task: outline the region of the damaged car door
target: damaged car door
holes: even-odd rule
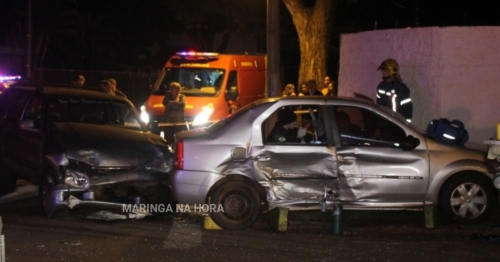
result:
[[[270,117],[261,123],[263,140],[261,145],[253,147],[253,156],[256,170],[261,176],[260,184],[267,188],[267,197],[270,208],[284,206],[293,209],[298,209],[313,205],[317,206],[320,200],[325,194],[336,190],[337,170],[336,151],[334,147],[329,145],[326,135],[324,121],[325,117],[323,107],[316,105],[282,107],[278,108],[274,107],[270,109]],[[296,116],[296,124],[298,128],[288,130],[292,135],[303,132],[296,139],[281,137],[282,134],[275,136],[275,129],[287,124],[294,118],[283,121],[282,110],[293,110]]]
[[[425,140],[421,135],[404,126],[404,122],[399,123],[397,119],[378,111],[355,106],[330,106],[329,108],[335,117],[336,121],[334,125],[340,136],[340,145],[338,149],[339,175],[341,190],[341,199],[349,204],[361,206],[400,207],[416,207],[421,206],[427,191],[429,180],[428,175],[429,171],[428,156]]]

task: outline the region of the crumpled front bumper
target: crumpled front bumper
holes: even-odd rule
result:
[[[124,206],[127,204],[120,203],[116,203],[103,201],[99,201],[95,200],[93,191],[86,190],[82,189],[70,189],[69,186],[63,185],[59,185],[51,189],[43,203],[46,215],[50,217],[51,216],[58,211],[62,209],[68,208],[72,209],[77,206],[80,207],[98,207],[102,208],[111,209],[124,210]],[[82,195],[82,199],[75,197],[75,195],[80,194]]]
[[[168,180],[168,174],[161,172],[150,172],[144,171],[142,172],[122,172],[114,174],[98,175],[90,177],[90,185],[88,189],[79,188],[75,188],[65,184],[59,184],[54,186],[49,189],[43,202],[45,213],[49,217],[60,210],[68,208],[72,209],[76,207],[91,207],[107,209],[112,209],[124,211],[129,204],[140,204],[138,203],[129,203],[113,202],[96,200],[94,191],[97,186],[116,184],[125,182],[129,183],[149,181],[157,181],[160,183]]]

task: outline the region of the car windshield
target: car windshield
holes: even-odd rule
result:
[[[179,82],[181,85],[181,93],[187,96],[217,96],[220,92],[225,73],[225,71],[221,69],[205,68],[169,68],[163,70],[155,84],[154,91],[154,95],[165,95],[169,90],[169,84],[172,82]]]
[[[60,98],[49,101],[47,107],[47,116],[49,121],[58,122],[72,122],[93,124],[102,125],[111,125],[138,130],[143,130],[143,126],[141,125],[137,116],[133,109],[128,102],[125,101],[81,98]]]

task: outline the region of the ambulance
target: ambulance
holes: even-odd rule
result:
[[[178,52],[168,60],[155,83],[147,100],[141,109],[143,121],[156,120],[160,126],[194,126],[205,125],[220,119],[230,114],[236,109],[259,99],[266,97],[266,55],[230,54],[223,54],[208,52]],[[163,123],[163,116],[165,112],[165,108],[162,102],[166,93],[169,92],[169,84],[174,81],[181,84],[181,93],[185,95],[186,100],[185,111],[185,123]]]

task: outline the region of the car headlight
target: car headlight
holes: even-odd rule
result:
[[[171,170],[172,164],[172,160],[170,159],[171,160],[167,160],[160,163],[153,163],[149,165],[145,166],[146,170],[153,172],[160,172],[167,173]]]
[[[66,169],[65,174],[64,172],[65,177],[64,180],[65,184],[76,188],[88,189],[89,187],[89,179],[87,175],[72,170]]]
[[[207,122],[214,111],[214,108],[212,103],[210,103],[204,107],[203,108],[202,110],[195,118],[192,125],[195,126],[197,125],[201,125]]]
[[[140,107],[140,112],[141,110],[140,116],[141,120],[146,124],[150,123],[149,122],[149,115],[146,110],[145,106],[144,105]]]

